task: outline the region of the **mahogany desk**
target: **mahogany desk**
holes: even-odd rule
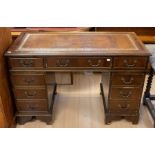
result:
[[[14,99],[16,106],[16,113],[18,123],[24,123],[29,120],[34,116],[49,123],[51,122],[52,116],[52,110],[54,102],[54,97],[56,93],[56,85],[54,77],[54,72],[62,71],[65,72],[85,71],[102,72],[102,80],[100,85],[104,108],[105,116],[105,123],[107,124],[116,119],[124,118],[133,122],[134,123],[138,123],[140,106],[144,80],[148,64],[148,60],[150,53],[146,50],[144,46],[134,33],[120,33],[86,32],[78,32],[76,33],[67,32],[63,33],[24,33],[19,37],[5,54],[7,58],[10,77]]]

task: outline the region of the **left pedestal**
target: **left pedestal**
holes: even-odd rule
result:
[[[28,121],[32,120],[34,117],[43,121],[47,122],[47,124],[51,124],[52,122],[53,108],[54,100],[56,92],[56,88],[57,86],[55,82],[55,74],[53,73],[48,72],[44,72],[43,58],[14,58],[14,57],[8,59],[8,64],[10,72],[10,75],[15,104],[16,106],[16,119],[17,123],[22,124],[26,123]]]

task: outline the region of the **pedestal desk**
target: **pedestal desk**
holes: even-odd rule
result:
[[[5,54],[7,58],[9,72],[12,85],[12,89],[16,106],[16,111],[17,121],[22,124],[32,119],[33,115],[39,119],[44,120],[48,123],[51,123],[52,117],[52,111],[54,102],[54,98],[56,94],[56,86],[54,75],[55,72],[74,72],[85,71],[102,72],[102,78],[100,86],[102,95],[105,115],[105,124],[109,124],[112,120],[124,118],[133,122],[134,123],[138,123],[140,106],[144,80],[148,65],[148,60],[150,53],[146,50],[144,46],[134,33],[125,33],[81,32],[73,33],[69,32],[61,33],[45,33],[25,33],[19,36],[14,43]]]

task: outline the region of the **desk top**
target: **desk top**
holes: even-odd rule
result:
[[[150,54],[144,46],[143,44],[138,38],[135,33],[129,32],[125,33],[120,32],[114,33],[116,32],[70,32],[52,33],[39,32],[35,33],[24,33],[18,37],[16,41],[14,43],[5,54],[7,56],[62,56],[104,56],[108,55],[136,56],[150,55]]]

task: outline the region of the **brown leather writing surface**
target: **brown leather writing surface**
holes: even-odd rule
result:
[[[83,32],[81,33],[30,33],[22,34],[24,35],[19,38],[18,38],[14,45],[10,48],[6,55],[13,55],[18,53],[20,55],[40,55],[40,53],[46,55],[73,55],[77,56],[82,55],[132,55],[148,55],[148,53],[142,43],[139,41],[134,33],[114,33],[92,32]]]

